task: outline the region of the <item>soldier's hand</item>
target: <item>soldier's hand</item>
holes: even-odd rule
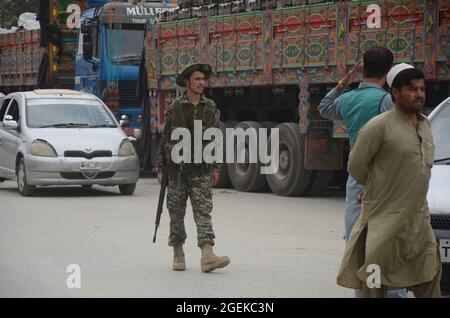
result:
[[[163,172],[158,172],[157,177],[159,185],[161,185],[163,180]]]
[[[217,183],[219,179],[219,175],[220,176],[219,170],[213,170],[212,175],[211,182],[211,186],[215,186]]]

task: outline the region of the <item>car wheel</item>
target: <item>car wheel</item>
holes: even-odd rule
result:
[[[32,196],[36,187],[37,186],[29,185],[27,182],[25,165],[24,160],[24,158],[21,158],[17,166],[16,172],[17,178],[18,191],[21,195],[26,197],[31,196]]]
[[[132,195],[134,192],[136,187],[136,183],[132,184],[119,185],[119,189],[121,194],[124,195]]]

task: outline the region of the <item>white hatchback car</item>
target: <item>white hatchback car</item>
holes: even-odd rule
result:
[[[54,185],[80,185],[87,188],[93,185],[113,186],[118,185],[121,193],[125,195],[133,195],[139,176],[139,162],[132,140],[126,136],[108,108],[100,99],[93,95],[70,90],[34,90],[36,91],[11,93],[0,102],[0,181],[7,179],[17,179],[18,190],[24,196],[31,196],[37,186]]]
[[[442,266],[441,291],[446,294],[450,294],[450,96],[432,111],[429,117],[431,123],[435,148],[435,160],[432,172],[427,198],[430,210],[431,224],[440,247]]]

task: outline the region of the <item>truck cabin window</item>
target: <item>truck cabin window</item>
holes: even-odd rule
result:
[[[107,50],[112,63],[120,65],[138,65],[141,58],[145,37],[144,28],[144,24],[114,24],[112,28],[108,27],[107,31],[106,44],[110,49]]]

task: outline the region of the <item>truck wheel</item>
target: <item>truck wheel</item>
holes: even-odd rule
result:
[[[279,130],[279,168],[277,172],[273,174],[267,174],[266,177],[270,188],[275,195],[288,196],[296,196],[305,195],[311,179],[311,170],[306,170],[304,167],[304,136],[300,134],[298,124],[294,123],[283,123],[276,126]],[[269,138],[269,146],[271,142]]]
[[[37,186],[30,185],[27,183],[26,170],[24,160],[22,157],[17,165],[16,171],[17,179],[18,191],[22,196],[27,197],[32,196],[36,187]]]
[[[248,158],[249,154],[248,149],[248,140],[245,141],[246,163],[237,163],[237,145],[235,141],[234,151],[235,151],[234,157],[235,157],[234,163],[228,163],[228,168],[229,174],[233,187],[237,190],[247,192],[256,192],[264,190],[267,186],[267,182],[265,176],[260,173],[261,165],[259,162],[255,163],[248,163]],[[238,124],[235,128],[243,128],[245,132],[250,127],[256,130],[259,136],[259,129],[262,128],[262,125],[256,122],[249,121],[245,121]],[[257,137],[258,144],[259,142]]]
[[[268,121],[263,121],[262,123],[261,121],[261,126],[262,124],[263,128],[267,128],[269,133],[271,132],[269,131],[277,125],[277,123],[276,122]]]
[[[348,172],[347,172],[346,168],[344,168],[340,170],[334,172],[333,175],[332,179],[330,181],[329,185],[332,186],[336,187],[343,191],[347,190],[346,189],[346,184],[348,176]]]
[[[224,147],[223,150],[223,162],[220,166],[219,175],[219,179],[217,183],[214,187],[215,188],[229,188],[232,186],[231,181],[229,176],[228,167],[226,163],[225,164],[226,156],[226,147],[225,149],[226,143],[225,144],[226,138],[226,128],[232,128],[238,123],[236,122],[226,121],[220,123],[220,128],[222,132],[223,136]]]
[[[136,187],[136,183],[132,183],[134,184],[129,184],[119,185],[119,189],[121,194],[124,195],[132,195],[134,192]]]
[[[238,121],[231,120],[229,121],[222,122],[226,125],[226,128],[233,128],[239,123]]]
[[[333,176],[333,172],[332,171],[320,170],[314,170],[312,173],[310,185],[308,186],[307,195],[312,196],[317,196],[321,195],[324,190],[328,187],[329,183]]]

